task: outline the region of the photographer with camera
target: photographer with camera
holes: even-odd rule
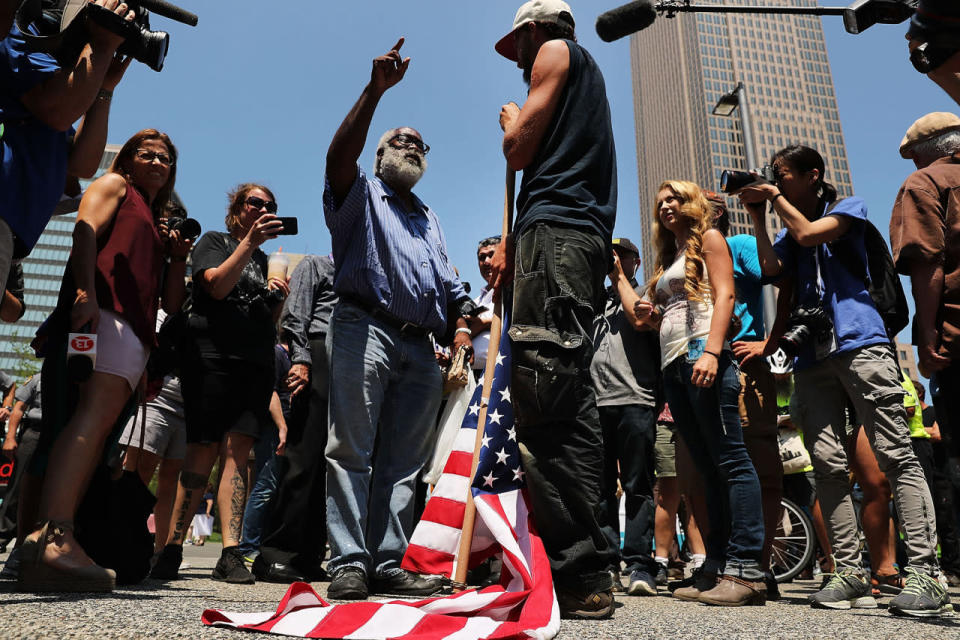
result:
[[[5,282],[11,260],[28,255],[49,220],[62,193],[68,175],[90,178],[96,172],[105,146],[110,104],[113,91],[122,78],[131,59],[116,54],[125,39],[93,23],[87,25],[88,40],[70,65],[61,63],[52,54],[35,51],[25,35],[15,25],[0,43],[0,209],[0,282]],[[117,0],[96,0],[96,4],[130,21],[136,16]],[[34,23],[27,28],[33,36],[40,33],[40,23]],[[82,117],[82,122],[74,134],[72,124]]]
[[[906,35],[909,42],[910,59],[914,67],[937,84],[960,105],[960,4],[953,0],[921,0],[911,20],[911,25]]]
[[[155,342],[154,328],[161,297],[166,312],[179,308],[184,296],[185,259],[191,245],[176,233],[166,234],[156,223],[175,184],[177,151],[166,134],[150,129],[138,132],[122,146],[108,173],[92,183],[81,202],[73,235],[73,247],[56,308],[46,326],[43,384],[51,410],[44,406],[42,436],[33,468],[46,470],[39,509],[41,527],[32,532],[23,546],[19,590],[35,592],[61,591],[82,592],[112,591],[116,574],[96,564],[78,544],[73,533],[74,516],[113,427],[130,407],[133,394],[140,384],[150,351]],[[97,352],[92,374],[83,382],[68,382],[68,334],[84,327],[96,334]]]
[[[173,525],[151,574],[152,578],[177,580],[186,530],[202,499],[208,476],[223,447],[225,454],[216,500],[223,522],[223,550],[212,578],[242,585],[255,582],[238,549],[247,494],[247,468],[249,452],[265,425],[274,424],[269,412],[274,385],[276,321],[289,289],[287,281],[268,277],[267,256],[259,247],[283,231],[283,223],[276,217],[277,201],[270,189],[260,184],[244,183],[228,194],[227,232],[211,231],[201,237],[192,255],[193,299],[187,322],[185,353],[181,354],[181,389],[185,405],[187,449],[174,503]]]
[[[838,201],[835,188],[824,181],[825,161],[815,149],[795,144],[778,151],[772,161],[774,183],[762,179],[737,191],[753,220],[761,268],[766,277],[793,277],[797,303],[787,335],[794,334],[797,350],[795,381],[798,403],[804,407],[804,440],[812,455],[818,490],[836,561],[836,572],[825,587],[809,598],[813,607],[840,609],[877,607],[864,572],[857,537],[857,521],[850,494],[848,458],[844,446],[845,404],[852,402],[883,472],[890,480],[905,534],[909,562],[904,590],[890,602],[889,609],[897,615],[935,616],[949,610],[949,598],[939,582],[932,499],[911,445],[898,366],[885,326],[863,278],[853,272],[841,254],[851,254],[867,265],[865,242],[867,210],[863,200],[852,196]],[[765,209],[769,201],[785,226],[772,245],[766,228]]]

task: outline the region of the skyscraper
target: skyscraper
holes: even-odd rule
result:
[[[739,119],[710,114],[720,97],[744,82],[757,161],[764,164],[779,148],[798,143],[816,148],[826,160],[825,180],[836,186],[841,197],[853,192],[821,21],[816,16],[704,13],[683,13],[672,19],[660,18],[651,27],[631,36],[631,62],[633,77],[642,232],[643,276],[652,276],[653,261],[650,223],[657,187],[665,179],[686,179],[718,192],[721,172],[725,169],[747,169]],[[750,217],[735,198],[728,198],[732,234],[753,232]],[[815,6],[816,0],[765,0],[764,5]],[[768,218],[768,229],[780,230],[779,220],[772,213]],[[752,0],[723,0],[722,4],[755,4]],[[719,0],[700,0],[697,4],[721,4]]]

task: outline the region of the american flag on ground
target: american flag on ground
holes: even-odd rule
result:
[[[417,601],[398,600],[330,605],[304,583],[293,583],[275,612],[233,613],[212,609],[203,612],[203,624],[311,638],[325,638],[449,640],[552,638],[559,632],[560,619],[548,560],[541,540],[533,529],[525,495],[524,475],[515,431],[509,383],[510,345],[505,322],[490,395],[480,460],[472,485],[469,481],[481,399],[482,386],[477,389],[443,473],[412,536],[402,567],[421,573],[453,575],[468,487],[472,490],[477,512],[470,567],[495,554],[502,554],[503,566],[500,585]]]

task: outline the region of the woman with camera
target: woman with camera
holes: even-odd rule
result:
[[[837,570],[825,587],[810,598],[811,606],[831,609],[875,608],[869,577],[864,574],[857,537],[857,525],[848,482],[849,465],[845,445],[846,403],[851,401],[878,462],[891,484],[904,530],[909,561],[904,590],[890,602],[890,610],[898,615],[935,616],[948,609],[949,598],[937,579],[936,533],[932,523],[933,505],[923,474],[911,445],[898,366],[886,328],[862,276],[854,272],[848,262],[854,258],[867,268],[865,237],[867,209],[862,199],[853,197],[838,200],[835,188],[824,180],[824,159],[812,148],[796,145],[779,150],[772,160],[775,181],[758,183],[738,191],[753,220],[761,267],[765,276],[793,278],[796,292],[792,325],[787,333],[797,351],[795,381],[800,424],[813,459],[819,497],[830,535]],[[772,245],[767,234],[765,217],[768,202],[786,227]]]
[[[73,236],[73,246],[56,309],[46,324],[46,357],[43,368],[43,435],[33,469],[46,466],[39,510],[42,526],[29,535],[23,547],[19,589],[26,591],[111,591],[116,573],[95,564],[77,543],[73,533],[73,518],[113,427],[132,409],[132,395],[141,383],[149,353],[155,341],[154,329],[159,303],[169,312],[180,307],[184,294],[185,262],[191,243],[156,223],[175,185],[177,151],[167,135],[152,129],[140,131],[124,144],[107,173],[92,183],[81,201]],[[96,361],[89,379],[76,385],[66,382],[67,333],[78,331],[97,334]]]
[[[164,547],[151,573],[152,578],[176,580],[182,559],[182,546],[189,523],[202,498],[212,467],[221,454],[224,460],[217,492],[217,504],[222,521],[223,551],[212,578],[245,585],[255,581],[238,550],[246,496],[247,464],[250,449],[266,425],[272,425],[269,409],[274,383],[275,322],[289,289],[286,281],[267,277],[267,257],[259,247],[282,230],[273,193],[262,184],[241,184],[228,195],[227,232],[210,231],[200,238],[193,253],[193,302],[187,323],[187,344],[180,369],[187,431],[187,449],[174,503],[172,525]]]
[[[653,225],[656,254],[655,273],[648,285],[651,300],[638,298],[621,272],[616,281],[625,309],[633,309],[634,321],[659,327],[664,391],[678,429],[705,484],[710,528],[706,541],[707,558],[694,585],[674,591],[675,598],[725,606],[765,605],[766,591],[760,564],[764,535],[759,481],[743,442],[739,414],[739,370],[727,340],[735,299],[732,258],[724,237],[710,225],[714,210],[697,184],[683,181],[666,181],[658,189]]]

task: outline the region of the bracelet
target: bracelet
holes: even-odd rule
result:
[[[8,410],[8,411],[12,411],[13,410],[13,406],[4,406],[1,408]]]
[[[703,354],[708,354],[712,356],[719,361],[720,356],[717,353],[704,349]]]
[[[96,98],[102,100],[108,101],[112,99],[113,91],[104,89],[101,88],[98,92]]]
[[[774,197],[769,200],[769,201],[772,205],[778,198],[783,197],[783,196],[782,192],[778,192]]]
[[[455,333],[461,333],[472,334],[472,333],[471,329],[464,327],[460,327],[456,329]]]

